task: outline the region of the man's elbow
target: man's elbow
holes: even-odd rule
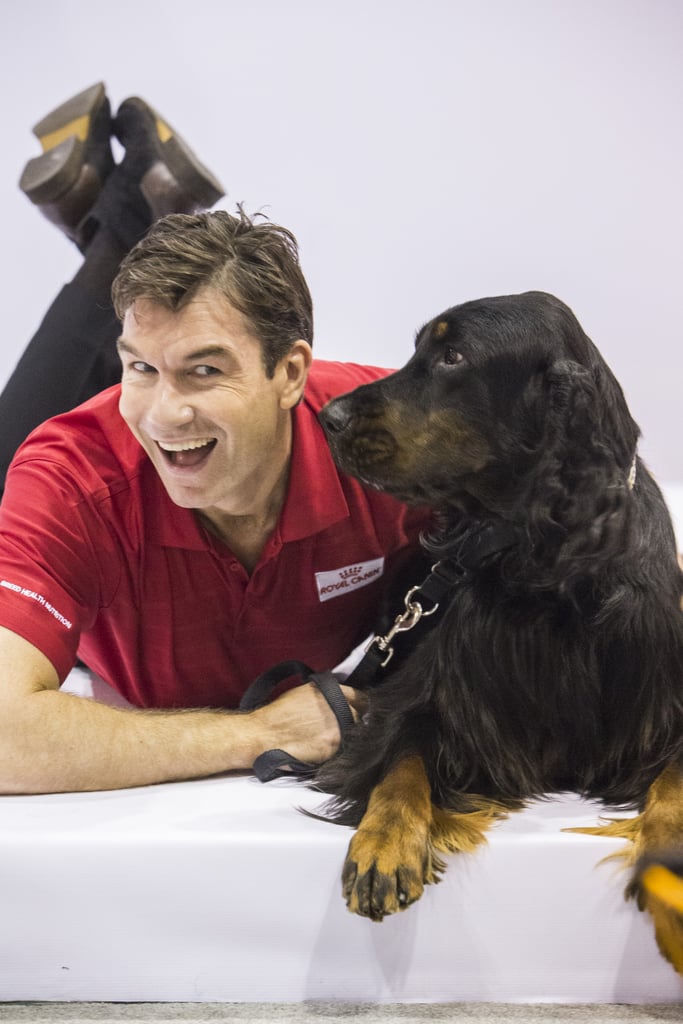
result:
[[[24,698],[23,701],[0,702],[0,795],[23,795],[54,792],[54,764],[46,748],[35,714],[35,708],[28,707],[31,698]]]

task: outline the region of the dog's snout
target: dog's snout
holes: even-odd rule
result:
[[[349,404],[342,399],[333,399],[320,411],[320,418],[325,429],[330,433],[340,433],[346,429],[351,419],[351,415]]]

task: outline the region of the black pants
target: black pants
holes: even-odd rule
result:
[[[120,325],[110,304],[100,302],[73,282],[61,289],[25,351],[0,397],[0,498],[3,494],[7,469],[18,447],[32,430],[46,419],[69,410],[98,392],[118,382],[121,370],[115,342],[120,332]]]

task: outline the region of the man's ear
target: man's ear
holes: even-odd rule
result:
[[[305,340],[299,339],[293,343],[290,349],[277,366],[276,373],[281,381],[281,408],[286,409],[294,408],[302,398],[306,381],[313,357],[311,347]]]

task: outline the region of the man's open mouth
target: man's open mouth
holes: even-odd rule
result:
[[[201,438],[182,442],[164,442],[156,441],[157,445],[162,452],[166,460],[172,465],[179,468],[193,468],[198,466],[207,458],[217,443],[215,438]]]

